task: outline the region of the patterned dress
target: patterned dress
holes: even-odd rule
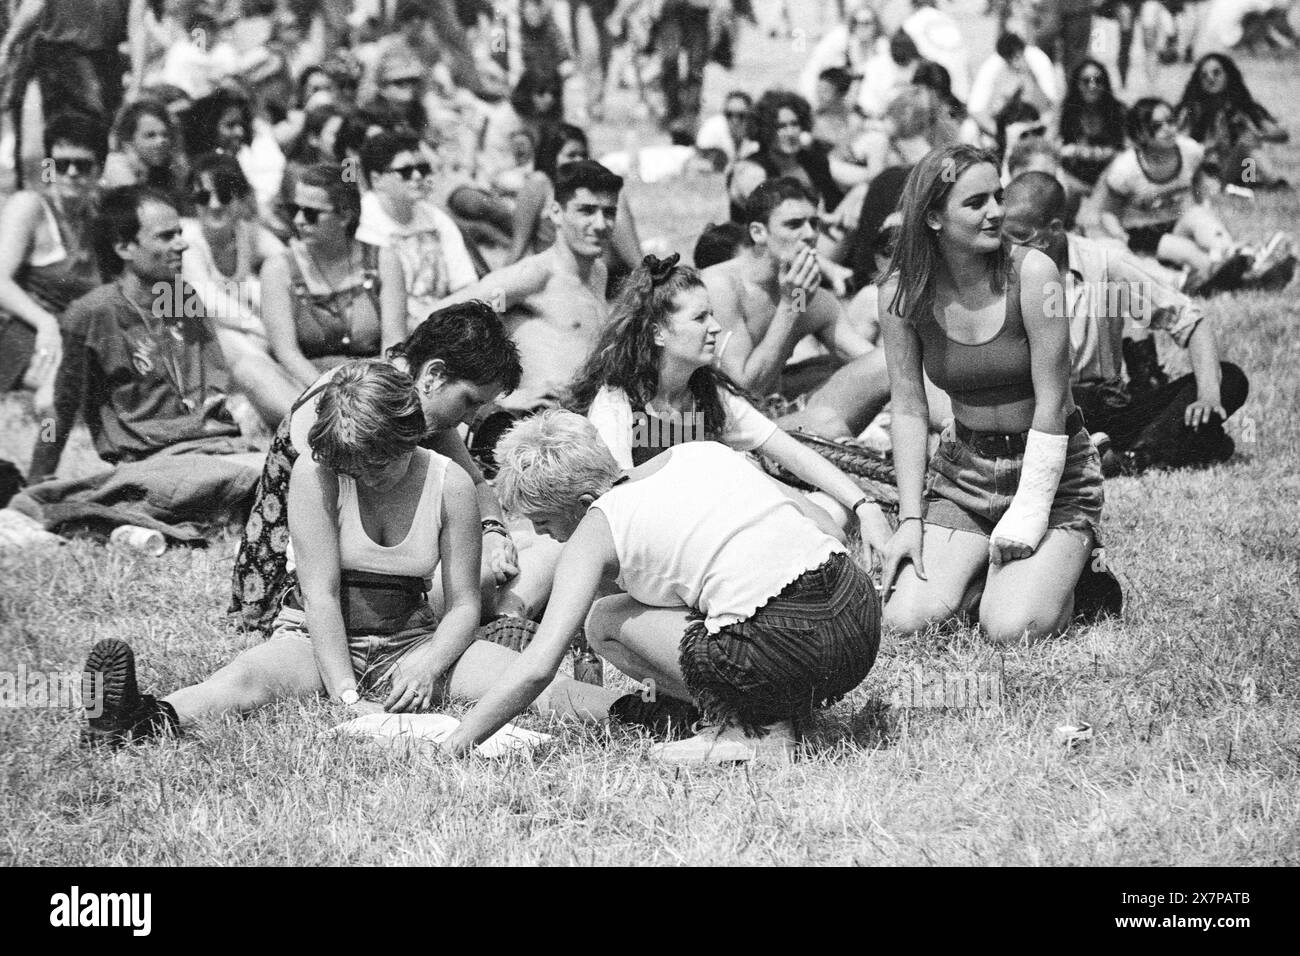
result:
[[[228,612],[239,615],[244,627],[270,633],[284,594],[296,582],[287,567],[287,551],[289,543],[288,496],[291,472],[300,453],[294,446],[291,435],[291,424],[294,414],[323,388],[323,382],[299,398],[277,428],[269,450],[233,569],[232,582],[232,600]]]

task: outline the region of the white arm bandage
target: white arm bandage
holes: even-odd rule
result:
[[[994,545],[1018,544],[1035,550],[1046,532],[1051,508],[1064,467],[1069,438],[1065,435],[1053,435],[1030,429],[1028,433],[1019,485],[1011,504],[995,528],[991,537]]]

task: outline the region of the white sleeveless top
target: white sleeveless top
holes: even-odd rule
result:
[[[738,453],[717,442],[698,441],[681,444],[664,453],[668,463],[649,477],[617,486],[592,503],[608,520],[620,568],[618,583],[631,597],[647,605],[665,607],[689,606],[703,613],[708,633],[746,619],[806,571],[814,569],[845,548],[801,512],[795,503],[770,479]]]
[[[448,458],[420,448],[416,454],[428,455],[428,469],[415,515],[405,540],[391,547],[384,547],[373,541],[363,527],[358,505],[356,481],[345,475],[337,475],[340,564],[341,569],[425,578],[431,578],[439,563],[442,493]]]
[[[339,531],[340,569],[431,579],[440,561],[439,540],[441,528],[441,509],[445,476],[449,458],[425,449],[418,449],[416,454],[428,455],[428,469],[412,524],[404,540],[395,546],[385,547],[374,542],[363,528],[358,506],[356,480],[344,475],[338,475],[337,518]],[[287,566],[291,572],[297,568],[293,545],[291,540],[286,548]]]

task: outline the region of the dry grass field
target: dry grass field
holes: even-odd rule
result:
[[[1286,294],[1245,294],[1214,300],[1211,310],[1223,354],[1251,376],[1251,398],[1231,424],[1240,452],[1229,465],[1109,481],[1104,544],[1128,591],[1126,616],[1031,647],[992,648],[968,630],[884,642],[875,671],[849,698],[822,716],[799,761],[784,769],[672,771],[647,760],[649,740],[629,732],[522,721],[557,738],[528,757],[462,761],[317,738],[342,716],[329,702],[293,703],[207,726],[189,737],[106,756],[77,749],[78,711],[68,707],[0,709],[0,864],[884,864],[1248,865],[1300,863],[1300,384],[1300,306],[1296,284]],[[205,552],[174,549],[154,560],[79,541],[57,549],[0,557],[0,669],[77,671],[94,640],[117,635],[136,647],[145,688],[168,689],[201,678],[249,643],[224,620],[234,540]],[[688,249],[702,224],[726,214],[716,179],[632,188],[642,232]],[[1245,65],[1250,83],[1299,141],[1297,60],[1251,59]],[[1289,195],[1217,202],[1232,230],[1246,237],[1297,225],[1300,201]],[[757,38],[741,50],[738,81],[754,89],[789,79],[799,62],[779,41]],[[0,454],[25,466],[34,430],[26,405],[0,399]],[[83,431],[68,446],[66,474],[98,467]],[[1070,750],[1054,738],[1055,727],[1083,721],[1094,726],[1094,739]],[[1300,180],[1295,148],[1276,150],[1292,183]],[[617,149],[625,131],[608,122],[597,140]],[[1168,95],[1180,88],[1189,68],[1175,67],[1164,78]],[[987,26],[979,23],[972,49],[991,50]],[[708,94],[715,103],[728,80],[711,75]]]

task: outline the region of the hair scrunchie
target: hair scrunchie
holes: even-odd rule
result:
[[[644,256],[641,266],[646,270],[645,274],[649,284],[643,288],[646,294],[652,290],[654,286],[666,280],[680,261],[680,254],[674,253],[668,257],[661,259],[651,254]]]

